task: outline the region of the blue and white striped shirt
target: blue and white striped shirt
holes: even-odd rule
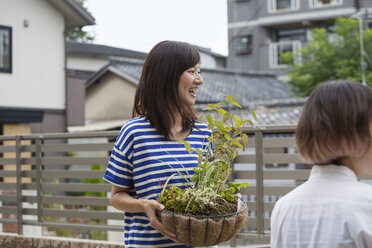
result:
[[[133,198],[157,199],[167,179],[178,171],[192,175],[194,174],[193,168],[198,165],[198,157],[196,153],[191,154],[185,149],[184,145],[176,141],[167,139],[159,134],[150,122],[143,117],[137,117],[124,124],[116,141],[106,170],[103,178],[107,181],[117,186],[129,189],[129,193]],[[156,230],[150,226],[148,219],[145,213],[129,213],[125,212],[124,231],[125,247],[185,247],[187,246],[175,243],[165,237]],[[211,131],[207,129],[207,125],[202,123],[196,123],[197,129],[194,128],[186,139],[193,148],[198,148],[204,151],[208,150],[208,138],[211,134]],[[169,185],[176,185],[180,186],[184,185],[185,181],[181,176],[177,174],[170,180]]]

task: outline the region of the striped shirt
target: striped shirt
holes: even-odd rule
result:
[[[185,175],[194,175],[193,168],[198,165],[198,157],[196,153],[191,154],[185,149],[184,145],[176,141],[168,139],[160,135],[149,121],[143,117],[137,117],[125,123],[120,132],[113,149],[103,178],[107,181],[117,186],[129,189],[129,193],[132,197],[150,199],[156,200],[161,192],[162,186],[171,175],[177,173],[170,181],[168,185],[174,185],[181,186],[185,185],[185,180],[176,172],[178,171]],[[124,225],[124,233],[125,247],[185,247],[187,246],[175,243],[165,237],[156,230],[150,226],[149,221],[145,213],[131,213],[125,212]],[[198,148],[205,152],[208,148],[208,138],[211,134],[206,125],[202,123],[196,122],[197,129],[193,129],[187,138],[183,139],[188,141],[193,148]]]

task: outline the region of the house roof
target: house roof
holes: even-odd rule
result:
[[[80,54],[95,55],[108,57],[109,56],[114,56],[131,58],[140,59],[145,59],[147,55],[147,53],[140,52],[131,50],[114,47],[103,45],[96,44],[84,43],[73,41],[67,41],[67,53],[70,54]]]
[[[247,105],[252,102],[265,101],[276,99],[287,99],[291,97],[288,85],[276,79],[274,74],[259,72],[244,72],[222,69],[206,69],[208,68],[202,70],[201,74],[205,83],[201,86],[196,99],[197,103],[210,103],[222,101],[223,97],[219,93],[231,95],[242,105]],[[137,85],[142,71],[143,61],[111,57],[108,64],[100,70],[93,74],[91,78],[87,80],[86,86],[88,87],[98,81],[103,75],[109,71],[128,80]]]
[[[66,28],[81,27],[87,25],[91,25],[95,24],[95,18],[84,8],[78,3],[74,0],[48,0],[49,2],[63,13],[65,17],[65,24]]]
[[[197,45],[193,45],[199,52],[203,52],[209,54],[214,57],[219,58],[226,58],[226,56],[219,54],[213,51],[209,48],[202,47]]]
[[[306,98],[292,98],[289,89],[288,85],[280,81],[272,74],[261,72],[244,72],[222,69],[203,69],[201,73],[204,83],[198,93],[195,107],[200,113],[205,114],[203,110],[207,105],[207,103],[215,103],[224,100],[219,92],[233,96],[243,107],[243,109],[234,109],[233,112],[242,118],[252,117],[251,111],[255,111],[258,120],[253,123],[258,126],[275,125],[296,125]],[[107,65],[93,75],[87,80],[86,87],[88,88],[95,83],[98,83],[103,76],[109,72],[113,73],[134,84],[137,85],[142,71],[143,61],[140,60],[110,57]],[[81,130],[91,130],[93,123],[81,128]],[[119,125],[115,128],[120,128],[121,122],[116,121],[112,126]],[[105,124],[103,128],[107,128]]]

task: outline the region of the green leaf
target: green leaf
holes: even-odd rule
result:
[[[233,143],[241,149],[243,150],[244,149],[243,145],[239,143],[232,139],[231,142],[232,140],[232,144]]]
[[[242,106],[237,102],[233,100],[232,99],[229,103],[234,105],[240,108],[242,108]]]
[[[255,112],[253,111],[251,111],[252,114],[255,120],[257,121],[257,117]]]
[[[230,101],[234,100],[233,99],[232,96],[228,95],[227,95],[220,93],[220,95],[226,98]]]
[[[216,108],[227,103],[223,102],[220,102],[218,103],[213,105],[214,108]]]
[[[224,109],[221,108],[216,110],[223,116],[225,116],[226,112],[227,113]]]
[[[207,116],[206,114],[206,119],[209,124],[212,125],[213,125],[213,118],[209,113]]]

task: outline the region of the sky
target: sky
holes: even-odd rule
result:
[[[95,36],[94,43],[145,52],[149,52],[152,47],[157,43],[163,40],[171,40],[184,41],[196,45],[212,49],[213,51],[223,55],[227,55],[228,48],[227,33],[227,0],[85,0],[85,6],[96,20],[96,25],[87,27],[82,30],[88,31]]]

